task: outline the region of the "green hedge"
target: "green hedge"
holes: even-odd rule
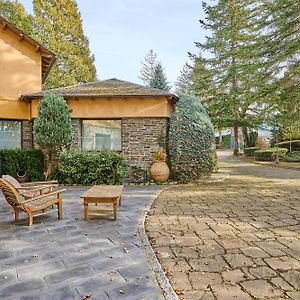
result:
[[[32,149],[4,149],[0,151],[0,171],[3,175],[7,174],[12,176],[16,178],[18,173],[21,171],[25,171],[27,176],[27,180],[30,181],[43,180],[44,162],[44,156],[40,150]]]
[[[289,162],[300,162],[300,151],[292,151],[294,152],[290,152],[285,155],[282,159],[283,160]]]
[[[286,148],[286,149],[290,150],[290,145],[291,143],[291,147],[292,151],[300,151],[300,140],[294,140],[290,141],[286,141],[278,143],[278,146],[282,148]]]
[[[114,152],[106,151],[99,152],[77,151],[66,151],[61,153],[60,157],[60,161],[56,168],[52,171],[51,179],[57,179],[60,183],[71,184],[118,184],[122,182],[125,174],[125,163],[122,155]]]
[[[274,161],[276,157],[276,153],[277,149],[275,148],[264,148],[260,150],[258,150],[254,152],[255,160],[260,161]],[[288,151],[286,148],[278,148],[278,154],[281,159]]]
[[[256,147],[250,147],[242,149],[244,150],[244,155],[247,156],[254,156],[254,152],[261,149],[262,148]]]

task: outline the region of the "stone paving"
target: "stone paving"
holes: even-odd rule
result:
[[[160,262],[179,297],[186,300],[215,299],[225,300],[230,299],[244,300],[251,299],[300,299],[300,172],[295,170],[289,170],[251,164],[223,153],[221,157],[221,170],[230,174],[229,178],[221,182],[213,183],[202,183],[195,185],[179,186],[165,191],[157,198],[148,215],[146,225],[147,234]]]
[[[113,220],[111,212],[102,216],[94,216],[90,213],[88,222],[83,221],[83,211],[81,195],[86,191],[88,187],[71,187],[63,194],[63,220],[57,220],[56,214],[38,217],[34,219],[34,225],[29,228],[26,224],[26,214],[21,214],[24,218],[16,223],[14,221],[14,216],[1,193],[0,200],[0,299],[11,300],[47,299],[56,300],[84,299],[111,300],[125,299],[136,300],[156,300],[164,299],[146,260],[137,231],[138,220],[145,212],[146,207],[149,203],[161,189],[159,186],[131,187],[126,186],[124,191],[117,221]]]

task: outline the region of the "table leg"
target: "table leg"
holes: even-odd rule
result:
[[[88,203],[84,203],[84,220],[87,221],[88,217]]]
[[[121,207],[121,195],[119,198],[119,204]]]
[[[113,208],[114,220],[116,220],[117,216],[117,203],[113,203]]]

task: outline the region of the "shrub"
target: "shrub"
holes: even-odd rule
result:
[[[300,140],[293,140],[291,141],[287,141],[278,143],[278,146],[283,148],[287,148],[289,151],[291,147],[291,151],[300,151]]]
[[[137,163],[135,164],[131,164],[129,168],[129,175],[131,182],[136,183],[145,183],[149,181],[148,169],[146,165],[145,164]]]
[[[255,160],[260,161],[274,161],[276,157],[277,148],[265,148],[264,149],[258,150],[254,152]],[[285,148],[278,148],[278,154],[279,158],[281,158],[289,151]]]
[[[41,148],[45,154],[47,166],[46,175],[46,179],[51,174],[53,163],[58,155],[61,151],[70,149],[72,141],[72,125],[70,111],[66,102],[62,96],[48,92],[40,101],[38,107],[38,115],[34,123],[34,138],[36,142]]]
[[[250,148],[246,148],[242,149],[244,150],[244,155],[247,156],[254,156],[254,152],[261,149],[262,148],[256,147],[248,147]]]
[[[0,171],[2,175],[7,174],[17,178],[17,174],[21,171],[26,171],[27,179],[30,181],[43,180],[44,162],[44,156],[40,150],[32,149],[4,149],[0,151]]]
[[[284,156],[283,156],[282,160],[289,162],[300,162],[300,151],[293,151],[295,152],[290,152],[288,153]]]
[[[172,176],[180,182],[188,182],[199,177],[209,175],[213,172],[214,143],[215,139],[214,134],[214,129],[207,113],[197,97],[184,94],[181,94],[175,110],[172,114],[170,119],[169,140],[169,151]]]
[[[125,174],[125,163],[122,155],[114,152],[106,151],[99,152],[77,151],[63,151],[60,156],[60,161],[56,168],[53,170],[51,178],[59,180],[59,182],[69,184],[118,184],[122,182]]]

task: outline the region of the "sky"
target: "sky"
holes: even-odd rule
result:
[[[199,19],[203,19],[204,15],[201,4],[201,0],[112,0],[108,1],[102,0],[77,0],[83,23],[84,34],[88,37],[91,51],[94,54],[98,80],[116,78],[139,83],[143,83],[139,78],[142,62],[148,51],[152,48],[156,53],[164,68],[168,81],[173,85],[188,58],[187,51],[197,55],[198,51],[193,42],[205,40],[205,33],[199,23]],[[32,0],[20,0],[28,12],[32,13]]]

